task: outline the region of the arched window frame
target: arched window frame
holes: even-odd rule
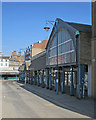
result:
[[[66,23],[63,21],[63,23],[60,19],[58,26],[58,34],[61,29],[65,30],[63,29],[67,30],[67,31],[72,38],[72,44],[73,46],[71,47],[74,47],[74,61],[72,57],[69,58],[72,58],[72,62],[70,62],[67,64],[71,64],[74,63],[75,65],[76,61],[76,38],[75,33],[77,30],[70,25]],[[54,36],[56,36],[56,34],[55,29],[53,29],[50,36],[49,41],[49,42],[46,53],[47,53],[46,56],[46,64],[48,65],[54,65],[57,63],[53,61],[56,61],[56,59],[57,55],[54,55],[55,60],[53,60],[52,56],[50,56],[49,51],[50,51],[50,47],[53,40]],[[51,64],[50,63],[50,59],[48,58],[52,58],[53,63]],[[68,61],[66,56],[65,54],[66,61]],[[68,63],[66,62],[62,64],[66,64]],[[54,46],[55,48],[58,46]],[[58,57],[59,59],[59,55],[58,53]],[[72,50],[71,52],[73,52]],[[58,64],[60,64],[59,62]]]

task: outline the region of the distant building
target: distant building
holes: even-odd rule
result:
[[[0,79],[6,79],[10,76],[11,77],[13,77],[14,72],[13,74],[13,68],[11,67],[9,67],[9,56],[5,56],[1,51],[0,54]]]
[[[6,69],[9,67],[9,57],[8,56],[4,56],[1,51],[0,53],[0,69],[3,69],[1,70]]]
[[[17,70],[18,72],[18,68],[24,63],[24,55],[23,57],[19,51],[17,55],[16,51],[15,51],[11,53],[13,54],[12,55],[9,59],[9,67],[12,67],[14,69],[12,70]]]
[[[40,86],[44,87],[46,83],[46,76],[47,78],[46,73],[46,51],[45,51],[43,52],[42,52],[38,54],[33,57],[32,58],[31,65],[29,67],[29,73],[27,77],[27,82],[31,84],[33,84],[33,83],[38,85],[38,86],[42,85]]]
[[[26,56],[25,55],[26,61],[30,61],[32,58],[34,56],[42,52],[46,51],[46,49],[45,49],[48,41],[46,40],[41,41],[43,42],[39,41],[36,43],[34,43],[34,44],[27,47],[25,52]],[[15,52],[15,54],[16,54],[16,53]]]
[[[43,42],[39,41],[36,43],[35,42],[32,48],[32,57],[42,52],[46,51],[46,49],[45,49],[48,41],[46,40],[41,41]]]
[[[33,59],[33,57],[34,59],[36,55],[37,56],[41,53],[46,51],[46,46],[48,41],[46,40],[41,41],[43,42],[39,41],[36,43],[35,43],[29,47],[30,46],[27,47],[25,53],[27,55],[25,55],[26,69],[26,78],[29,79],[29,77],[28,77],[30,72],[29,67],[32,63]],[[22,81],[22,78],[24,78],[24,66],[25,64],[21,65],[19,68],[20,78]],[[27,79],[27,81],[28,81],[28,80]],[[23,79],[23,80],[24,80],[24,79]]]
[[[5,79],[16,79],[16,75],[18,77],[19,72],[18,69],[20,66],[21,65],[24,63],[24,56],[21,56],[21,55],[20,51],[17,56],[16,51],[13,52],[11,57],[7,56],[5,56],[1,51],[0,54],[0,78]]]

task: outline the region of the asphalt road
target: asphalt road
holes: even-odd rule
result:
[[[10,81],[2,81],[2,91],[3,89],[2,94],[2,117],[5,118],[87,118],[87,116],[82,115],[68,110],[57,106],[54,104],[36,95],[24,89],[17,84],[16,81],[8,80]]]

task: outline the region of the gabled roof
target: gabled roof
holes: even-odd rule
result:
[[[90,25],[77,23],[72,23],[74,22],[70,23],[72,22],[67,22],[62,20],[58,18],[56,20],[60,21],[58,22],[64,24],[65,23],[69,24],[71,26],[80,32],[80,31],[85,32],[91,32],[91,30],[92,26]]]
[[[83,24],[75,23],[65,22],[70,25],[79,31],[86,32],[91,32],[91,27],[92,29],[91,25],[89,25]]]
[[[69,26],[74,30],[78,30],[80,33],[80,31],[85,32],[91,32],[91,30],[92,26],[90,25],[81,24],[77,23],[73,23],[64,21],[58,18],[55,20],[58,21],[58,24],[62,24],[62,26],[65,24]],[[53,33],[56,26],[56,21],[53,27],[52,31],[49,38],[46,48],[47,49],[50,39]]]
[[[40,43],[34,43],[33,48],[36,48],[45,49],[47,44],[48,40],[44,40]]]
[[[36,55],[34,59],[32,59],[31,64],[29,67],[29,69],[34,71],[44,69],[46,68],[46,52],[43,52],[41,53],[37,55]]]
[[[44,55],[45,54],[47,53],[44,51],[42,52],[41,52],[32,57],[32,60],[36,59]]]

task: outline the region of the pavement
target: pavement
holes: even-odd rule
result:
[[[28,84],[24,85],[24,83],[22,83],[19,81],[16,83],[21,87],[38,96],[56,105],[57,106],[58,106],[67,110],[69,110],[73,112],[75,112],[82,115],[89,117],[94,118],[94,113],[95,115],[94,110],[94,100],[89,98],[82,99],[78,99],[74,96],[66,95],[68,94],[63,94],[60,92],[59,92],[58,96],[54,90],[50,90],[45,88],[39,87],[36,85],[32,85]]]

